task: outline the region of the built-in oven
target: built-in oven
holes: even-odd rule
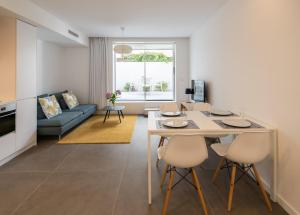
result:
[[[0,103],[0,137],[5,135],[11,132],[14,132],[16,128],[16,104],[15,102],[11,102],[9,103]]]

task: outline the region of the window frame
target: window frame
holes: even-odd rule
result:
[[[117,78],[116,71],[116,64],[117,62],[116,57],[116,53],[114,53],[113,48],[115,45],[120,44],[129,44],[127,45],[134,44],[145,44],[149,45],[154,44],[152,45],[162,44],[166,44],[171,45],[173,46],[172,50],[173,54],[173,69],[172,73],[173,77],[173,90],[172,95],[173,93],[173,98],[171,99],[146,99],[146,93],[148,92],[144,92],[144,99],[142,100],[135,99],[130,100],[122,99],[117,99],[117,102],[123,102],[121,103],[132,102],[171,102],[176,101],[176,88],[177,90],[176,81],[176,42],[123,42],[119,41],[117,42],[113,42],[112,45],[112,55],[113,63],[112,61],[113,67],[113,91],[117,90],[116,87]],[[146,62],[144,62],[144,82],[147,77],[146,76]],[[150,50],[152,49],[133,49],[136,50]],[[157,50],[158,49],[154,49],[152,50]]]

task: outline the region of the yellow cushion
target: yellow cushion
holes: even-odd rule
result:
[[[58,102],[57,101],[55,96],[53,95],[49,97],[39,98],[39,102],[46,117],[49,119],[62,113],[62,111]]]
[[[66,102],[67,105],[69,109],[75,108],[75,107],[79,105],[78,99],[76,97],[73,93],[69,92],[68,93],[64,93],[62,94],[65,102]]]

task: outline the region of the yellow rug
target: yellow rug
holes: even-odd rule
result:
[[[135,115],[125,115],[125,119],[122,119],[122,123],[119,122],[118,116],[112,114],[109,119],[107,119],[105,123],[103,123],[104,115],[97,115],[90,118],[78,127],[62,138],[58,143],[61,144],[129,144],[131,141],[131,139],[137,116]]]

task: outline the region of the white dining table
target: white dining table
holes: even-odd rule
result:
[[[278,149],[277,142],[277,130],[271,126],[266,123],[260,121],[249,116],[243,116],[243,118],[251,121],[263,127],[261,128],[224,128],[213,121],[216,120],[228,119],[237,118],[242,118],[236,115],[223,117],[209,115],[205,114],[200,111],[184,111],[182,118],[189,120],[193,120],[194,122],[199,128],[186,129],[184,128],[178,128],[172,129],[159,126],[157,122],[159,120],[167,119],[167,117],[162,117],[158,111],[150,111],[148,114],[148,142],[147,144],[148,152],[148,204],[151,205],[152,203],[152,187],[151,168],[152,156],[151,149],[152,139],[151,141],[152,136],[167,136],[182,135],[197,134],[205,136],[232,135],[236,135],[247,132],[266,132],[270,134],[270,139],[272,147],[271,154],[272,164],[273,162],[272,174],[270,188],[270,195],[272,200],[276,203],[277,189],[277,175],[278,157],[277,153]]]

